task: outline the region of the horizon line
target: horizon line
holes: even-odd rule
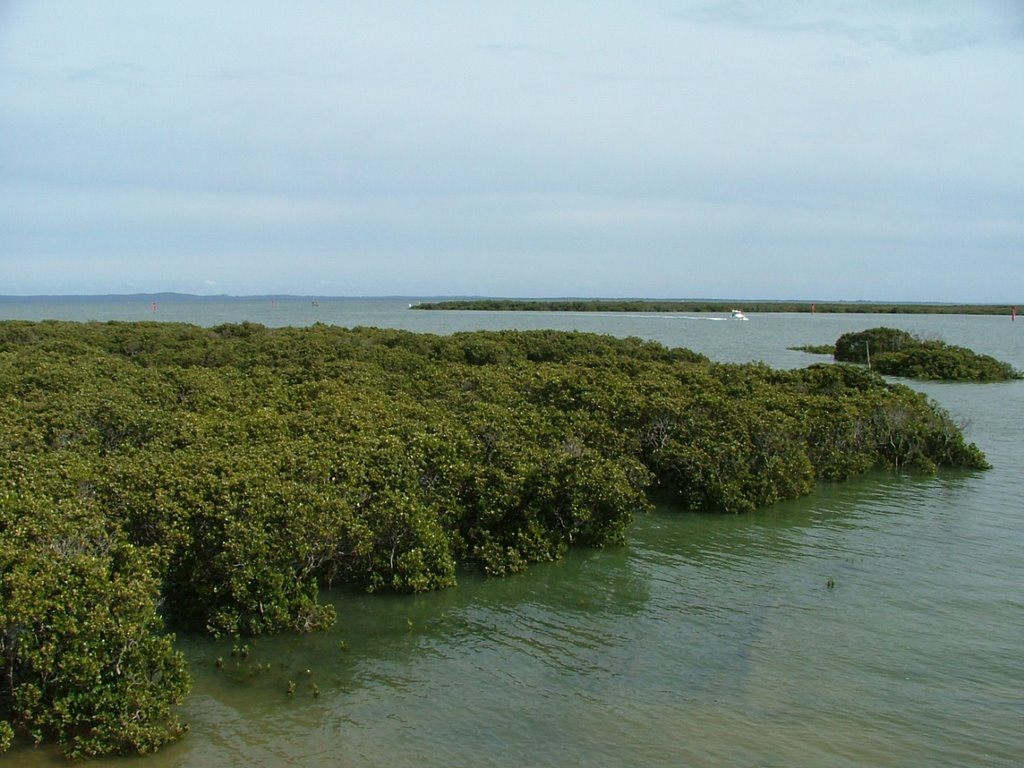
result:
[[[0,301],[22,301],[46,299],[120,299],[165,297],[195,299],[383,299],[434,301],[503,301],[536,302],[571,301],[615,302],[630,301],[653,302],[722,302],[772,304],[878,304],[956,306],[963,305],[986,306],[1014,306],[1014,302],[990,301],[966,301],[867,299],[818,299],[796,298],[784,299],[724,297],[576,296],[569,295],[549,296],[507,296],[468,294],[351,294],[283,293],[249,294],[202,294],[174,291],[154,291],[150,292],[137,292],[9,294],[0,294]]]

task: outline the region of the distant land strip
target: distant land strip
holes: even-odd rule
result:
[[[570,299],[538,300],[506,299],[466,299],[412,304],[411,309],[432,310],[587,312],[662,312],[727,313],[734,309],[740,309],[746,313],[835,313],[1009,315],[1015,312],[1015,307],[1007,304],[886,303],[864,302],[726,301],[686,300],[638,300]]]

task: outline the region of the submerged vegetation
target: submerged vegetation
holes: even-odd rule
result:
[[[1013,310],[1009,305],[849,302],[749,301],[606,299],[561,299],[539,300],[489,298],[485,299],[463,299],[417,303],[410,308],[424,310],[526,311],[565,312],[700,312],[729,313],[734,307],[741,307],[747,313],[837,313],[1010,315]]]
[[[966,348],[947,344],[938,340],[923,340],[905,331],[891,328],[880,327],[858,332],[845,334],[838,339],[834,348],[834,358],[839,361],[865,364],[881,374],[925,380],[992,382],[1018,379],[1023,376],[1011,366],[988,355],[980,354]]]
[[[656,499],[686,510],[739,513],[809,493],[817,480],[841,480],[875,468],[933,470],[942,466],[987,467],[984,457],[943,411],[920,394],[860,367],[829,364],[795,371],[713,363],[701,355],[639,340],[554,331],[460,333],[445,337],[391,330],[313,327],[270,329],[250,322],[206,328],[170,323],[36,323],[0,322],[0,410],[5,428],[0,453],[0,748],[14,736],[57,740],[70,755],[151,750],[182,732],[173,710],[189,688],[187,670],[164,626],[238,637],[282,630],[311,631],[335,622],[333,607],[317,602],[320,587],[347,582],[371,591],[415,592],[452,586],[461,565],[501,576],[562,555],[567,547],[621,544],[634,514]]]

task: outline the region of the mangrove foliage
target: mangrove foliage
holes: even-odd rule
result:
[[[895,303],[863,302],[754,301],[736,299],[730,300],[675,299],[671,300],[629,299],[518,299],[482,298],[478,299],[455,299],[433,302],[423,302],[412,305],[412,309],[427,310],[582,312],[623,312],[636,313],[653,312],[728,313],[734,308],[742,308],[745,313],[853,313],[878,314],[933,314],[1010,315],[1016,310],[1008,305],[984,304]]]
[[[865,364],[881,374],[924,380],[991,382],[1019,379],[1023,376],[1009,364],[960,346],[950,345],[940,340],[924,340],[903,330],[881,327],[842,335],[834,346],[834,358],[839,361]]]
[[[0,326],[0,747],[13,737],[56,741],[71,755],[153,750],[182,732],[174,710],[189,688],[187,669],[164,628],[206,631],[218,636],[318,630],[339,619],[317,596],[322,587],[348,583],[369,591],[417,592],[453,586],[462,567],[500,576],[561,556],[570,546],[599,547],[624,543],[632,517],[657,500],[684,510],[737,514],[809,493],[819,480],[840,480],[875,469],[985,468],[985,458],[943,411],[922,395],[858,366],[828,364],[781,372],[762,365],[719,365],[696,353],[629,338],[552,331],[459,333],[446,337],[391,330],[323,326],[271,329],[250,322],[207,328],[171,323],[8,322]]]

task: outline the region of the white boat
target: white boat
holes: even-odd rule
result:
[[[744,315],[742,311],[738,309],[731,309],[731,315],[732,319],[737,320],[741,320],[745,321],[749,319]]]

